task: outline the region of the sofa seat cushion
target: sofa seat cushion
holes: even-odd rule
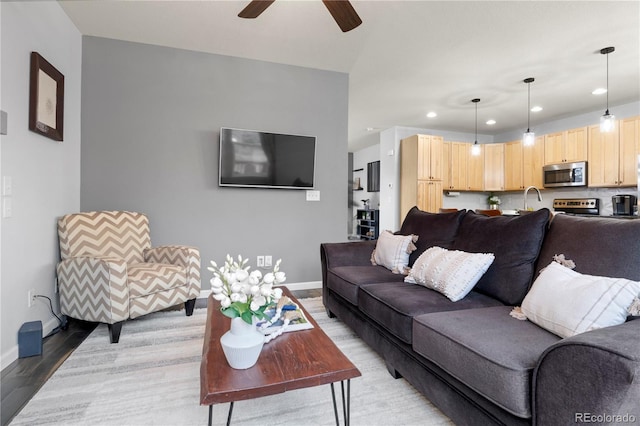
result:
[[[180,266],[158,263],[140,263],[127,266],[129,293],[131,298],[143,296],[186,285],[187,281],[185,268]]]
[[[390,332],[399,339],[408,344],[412,344],[413,326],[413,317],[427,313],[495,306],[502,306],[500,302],[485,295],[472,291],[462,300],[453,302],[441,293],[418,285],[406,283],[379,283],[360,286],[358,295],[359,309],[375,322]]]
[[[394,274],[389,270],[381,266],[342,266],[332,268],[327,271],[327,287],[355,306],[358,306],[358,289],[360,285],[364,284],[386,282],[395,282],[400,283],[405,279],[403,275]]]
[[[531,384],[533,370],[543,351],[561,339],[559,337],[527,321],[520,321],[510,317],[511,306],[493,307],[428,314],[415,317],[413,324],[413,350],[428,359],[471,388],[514,415],[524,418],[531,418]]]
[[[517,306],[522,302],[533,280],[535,263],[540,251],[550,217],[550,211],[546,208],[520,216],[502,216],[490,217],[470,212],[466,214],[460,226],[457,237],[451,248],[457,250],[478,253],[493,253],[496,257],[493,263],[475,286],[474,290],[500,300],[503,304]]]

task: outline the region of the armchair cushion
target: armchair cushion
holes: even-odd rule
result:
[[[151,246],[148,216],[140,213],[123,211],[97,211],[91,212],[69,214],[62,217],[58,220],[58,229],[61,259],[82,256],[111,256],[125,259],[127,264],[144,262],[143,251]]]
[[[172,289],[181,286],[187,285],[186,271],[184,267],[175,265],[156,263],[142,263],[128,266],[128,281],[130,297],[136,297],[145,296],[160,291]]]

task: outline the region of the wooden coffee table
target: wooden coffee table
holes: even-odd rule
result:
[[[336,424],[339,424],[339,418],[334,383],[341,382],[343,414],[345,425],[349,425],[350,407],[350,379],[361,376],[360,372],[336,346],[286,287],[282,287],[284,295],[288,296],[303,309],[309,321],[314,325],[314,329],[287,332],[264,345],[257,364],[247,370],[235,370],[228,365],[219,341],[221,336],[230,329],[230,320],[219,311],[219,303],[210,296],[208,300],[208,311],[200,373],[201,381],[201,390],[200,405],[209,405],[209,425],[212,425],[212,404],[231,403],[226,424],[230,424],[234,402],[282,393],[291,390],[329,384],[331,388]]]

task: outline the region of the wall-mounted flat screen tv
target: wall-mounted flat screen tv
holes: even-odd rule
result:
[[[221,128],[220,135],[219,186],[301,189],[309,189],[314,187],[316,137],[310,136],[294,135],[228,128]]]

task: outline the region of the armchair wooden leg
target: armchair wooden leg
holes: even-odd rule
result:
[[[186,314],[186,316],[191,316],[193,313],[196,301],[196,298],[192,299],[191,299],[184,302]]]
[[[109,333],[110,337],[110,342],[113,343],[118,343],[122,327],[123,321],[112,324],[108,324]]]

